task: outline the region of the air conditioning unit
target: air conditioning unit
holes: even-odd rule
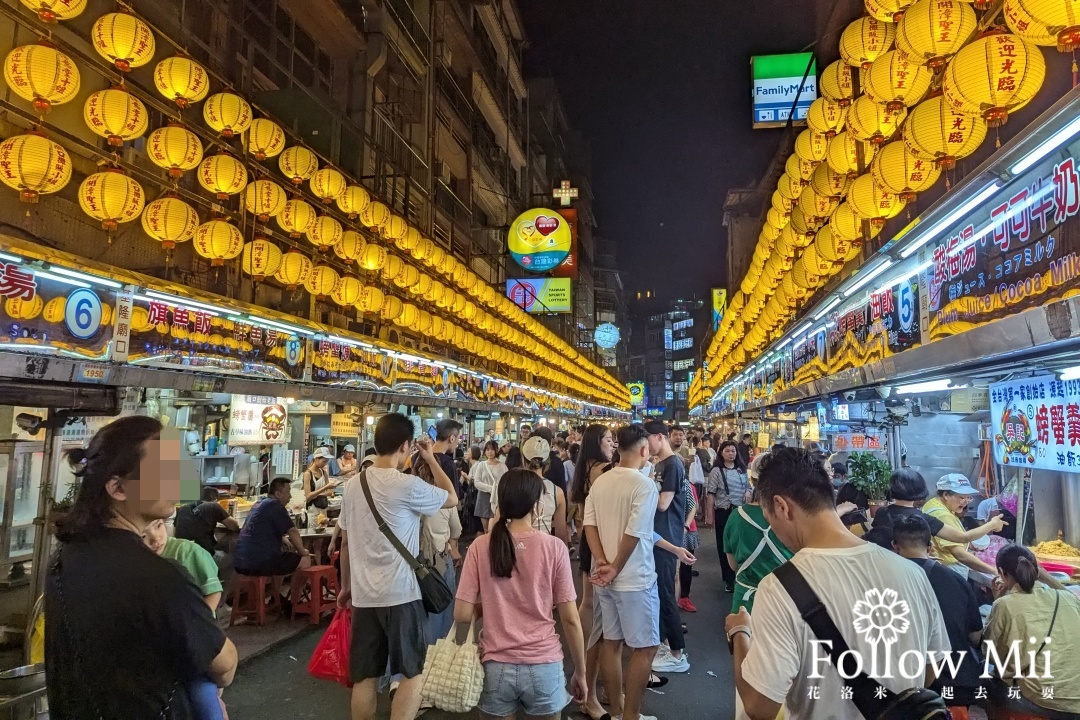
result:
[[[445,184],[448,188],[453,178],[449,167],[447,163],[440,161],[436,161],[434,169],[437,178],[444,186]]]

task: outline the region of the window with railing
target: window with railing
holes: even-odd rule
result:
[[[474,44],[479,58],[482,71],[501,109],[506,113],[507,107],[506,89],[508,85],[508,78],[499,61],[498,54],[478,13],[474,17],[474,36],[476,40]]]
[[[244,6],[243,27],[256,44],[255,67],[282,90],[291,86],[290,79],[306,87],[318,88],[329,94],[333,85],[333,63],[331,57],[322,50],[315,38],[296,22],[286,10],[273,0],[252,0]],[[281,69],[274,69],[271,57]]]
[[[414,49],[418,51],[423,58],[428,59],[429,37],[425,25],[417,16],[409,0],[384,0],[386,6],[403,31],[412,42]]]
[[[436,76],[436,81],[439,88],[448,102],[454,109],[465,123],[472,123],[473,109],[472,103],[451,73],[443,67],[439,67]]]

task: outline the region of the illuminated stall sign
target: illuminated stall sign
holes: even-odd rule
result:
[[[1049,375],[991,384],[990,388],[991,420],[995,460],[1006,465],[1074,473],[1080,472],[1080,380],[1059,380],[1054,376]]]
[[[314,382],[333,384],[372,390],[389,390],[395,381],[396,359],[382,353],[326,339],[313,340],[314,350],[312,357],[312,378]]]
[[[833,443],[834,450],[837,452],[857,452],[880,451],[884,449],[884,442],[881,434],[851,433],[843,433],[835,436]]]
[[[1080,222],[1076,217],[1080,210],[1080,163],[1073,156],[1062,161],[1043,164],[1023,178],[1012,194],[975,209],[962,225],[945,232],[941,242],[927,250],[928,328],[931,340],[947,337],[971,328],[1060,298],[1080,284]],[[1069,147],[1076,154],[1076,143]]]
[[[106,288],[94,287],[75,281],[68,283],[35,273],[33,269],[14,263],[0,263],[0,349],[38,351],[48,348],[65,354],[93,360],[108,360],[116,303],[116,291]]]
[[[288,413],[285,398],[243,395],[232,395],[228,427],[228,445],[233,446],[268,445],[283,444],[287,442]]]
[[[823,375],[827,370],[827,360],[826,333],[823,329],[808,336],[793,347],[791,356],[792,360],[793,380],[797,383],[803,383]]]
[[[864,303],[837,317],[828,334],[828,364],[830,373],[865,364],[917,346],[921,341],[921,331],[918,308],[919,286],[917,281],[906,280],[894,286],[871,294]]]
[[[308,340],[268,326],[226,318],[212,312],[138,296],[131,314],[129,362],[168,367],[204,370],[282,380],[300,380],[304,378]]]

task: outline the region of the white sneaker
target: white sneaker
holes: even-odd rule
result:
[[[656,673],[681,673],[688,672],[690,668],[689,661],[685,654],[680,658],[675,658],[673,655],[669,654],[662,658],[658,656],[652,665],[652,671]]]
[[[657,716],[651,716],[643,714],[639,714],[639,720],[658,720]],[[615,716],[612,720],[622,720],[622,716]]]

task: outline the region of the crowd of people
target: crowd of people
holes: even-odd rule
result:
[[[572,702],[591,720],[645,720],[646,691],[691,668],[680,612],[697,612],[690,598],[700,528],[712,528],[731,609],[724,626],[733,657],[736,717],[757,720],[879,717],[890,707],[894,717],[963,717],[969,705],[984,705],[997,717],[1080,717],[1080,599],[1049,576],[1026,547],[1004,542],[992,564],[975,557],[967,544],[1008,528],[1000,516],[968,528],[959,520],[978,494],[961,474],[942,476],[931,499],[927,481],[911,468],[899,468],[890,477],[890,504],[871,517],[844,481],[845,468],[812,449],[778,447],[756,453],[747,434],[738,441],[652,421],[619,428],[595,424],[562,432],[522,425],[512,443],[492,437],[462,448],[462,423],[442,419],[430,438],[403,415],[389,414],[374,426],[374,451],[360,463],[352,449],[340,458],[316,448],[299,484],[306,505],[341,488],[341,510],[333,541],[340,544],[339,607],[351,609],[351,713],[354,720],[374,719],[379,690],[393,688],[392,718],[411,719],[421,711],[424,662],[429,647],[462,626],[483,627],[478,637],[485,678],[477,709],[486,717],[558,718]],[[156,419],[129,416],[113,422],[68,457],[82,483],[74,509],[59,527],[60,548],[48,567],[45,614],[50,709],[55,718],[225,718],[221,692],[236,672],[237,652],[214,620],[229,591],[214,531],[240,529],[232,568],[241,575],[286,576],[310,562],[289,509],[298,489],[289,478],[272,478],[241,529],[208,492],[200,502],[178,505],[177,450]],[[434,609],[414,567],[418,556],[456,600]],[[981,597],[973,572],[994,577],[988,597]],[[174,538],[164,526],[175,513]]]

